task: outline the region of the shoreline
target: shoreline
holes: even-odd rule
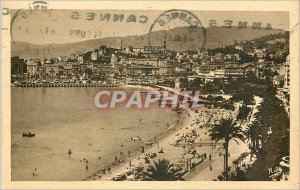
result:
[[[118,169],[123,166],[121,165],[127,163],[128,160],[133,160],[142,155],[140,151],[141,147],[144,147],[144,151],[146,152],[154,146],[152,145],[158,144],[166,138],[170,136],[178,130],[178,128],[183,127],[187,121],[185,120],[188,119],[187,115],[183,117],[182,113],[181,113],[178,118],[179,123],[177,125],[176,121],[175,123],[170,125],[170,127],[166,129],[166,130],[159,134],[154,138],[153,138],[146,142],[150,142],[154,144],[150,145],[146,145],[144,141],[143,141],[136,145],[132,145],[130,148],[129,146],[130,150],[132,147],[133,151],[130,157],[127,155],[122,157],[122,160],[126,160],[126,162],[112,163],[108,164],[104,166],[105,169],[110,168],[114,170]],[[133,85],[127,84],[120,87],[125,88],[138,88],[142,90],[156,90],[159,88],[149,86],[137,85]],[[102,171],[101,167],[91,174],[87,175],[88,176],[82,180],[84,181],[95,180],[94,177],[98,174],[102,172]]]
[[[100,169],[92,175],[86,178],[85,180],[95,180],[103,181],[107,180],[112,181],[115,177],[119,177],[126,174],[128,172],[132,173],[125,176],[129,181],[134,180],[135,169],[141,167],[144,169],[153,164],[153,161],[157,161],[159,159],[166,159],[175,164],[184,164],[183,160],[188,160],[192,158],[191,163],[193,162],[194,170],[189,164],[182,167],[185,177],[190,181],[213,181],[223,172],[223,157],[219,156],[219,151],[221,147],[221,142],[215,143],[210,139],[209,134],[210,126],[206,126],[212,116],[215,121],[225,117],[231,117],[237,114],[237,108],[232,111],[221,109],[205,109],[200,111],[196,111],[191,109],[187,109],[183,113],[181,122],[177,125],[172,126],[159,135],[158,142],[159,146],[148,146],[143,153],[136,150],[134,156],[130,157],[130,161],[116,165],[112,167],[110,172],[103,174]],[[230,160],[230,162],[239,157],[243,153],[248,151],[248,146],[245,144],[238,145],[236,144],[231,147],[232,149]],[[195,141],[191,144],[195,144],[187,149],[184,144],[188,145],[190,141],[181,141],[179,144],[176,139],[179,137],[190,138],[191,131],[196,131]],[[150,153],[157,153],[157,156],[150,158],[150,162],[145,162],[143,158]],[[194,150],[198,156],[192,156],[190,148]],[[163,153],[157,152],[163,147]]]
[[[178,118],[179,122],[178,125],[176,122],[164,131],[157,135],[156,138],[157,139],[153,138],[146,142],[153,142],[152,147],[151,145],[147,145],[146,146],[145,141],[141,141],[138,145],[134,146],[131,156],[127,156],[122,157],[122,160],[126,159],[126,162],[116,163],[118,164],[113,163],[109,164],[104,167],[107,171],[107,168],[111,168],[111,172],[113,173],[114,171],[119,169],[126,164],[131,160],[134,160],[143,155],[140,150],[143,145],[144,149],[144,153],[145,152],[149,151],[153,147],[172,135],[182,127],[188,122],[188,118],[186,114],[184,117],[181,113]],[[98,179],[94,179],[97,174],[102,173],[102,169],[97,170],[91,174],[87,175],[88,176],[82,180],[84,181],[93,181]],[[138,86],[129,86],[135,88]],[[104,180],[106,179],[102,179],[100,180]]]
[[[187,175],[185,175],[187,180],[212,180],[216,178],[215,173],[221,173],[222,169],[222,157],[218,157],[216,150],[212,151],[211,142],[208,131],[211,124],[224,117],[236,116],[239,106],[235,106],[237,108],[233,111],[217,108],[207,108],[195,110],[187,108],[181,113],[171,111],[171,108],[167,107],[172,113],[172,119],[168,119],[166,115],[161,115],[160,120],[151,119],[147,121],[147,116],[141,120],[136,116],[135,126],[140,126],[149,125],[149,128],[145,128],[141,132],[139,128],[134,134],[127,131],[127,136],[128,140],[121,143],[121,149],[119,144],[117,149],[121,152],[116,151],[101,155],[101,162],[97,163],[98,158],[90,158],[89,152],[85,153],[78,151],[78,155],[89,159],[89,169],[87,168],[84,173],[77,171],[79,178],[75,181],[108,180],[118,180],[120,175],[129,172],[136,174],[135,169],[143,166],[145,170],[151,164],[159,159],[166,159],[184,169]],[[160,87],[136,85],[125,85],[120,88],[126,89],[130,89],[142,91],[158,90]],[[239,156],[243,151],[247,150],[247,147],[235,145],[232,154],[231,160]],[[191,171],[190,166],[184,165],[187,159],[192,159],[193,163],[197,167],[195,172]],[[156,131],[156,127],[160,126],[164,128],[150,136],[142,135],[146,132]],[[102,144],[110,141],[95,139],[93,144]],[[201,158],[204,154],[208,155],[212,154],[213,161]],[[190,149],[192,148],[197,151],[197,156],[191,157]],[[214,172],[209,171],[209,164],[213,165]],[[128,180],[132,180],[132,175],[128,174]],[[153,152],[158,156],[149,157]],[[162,154],[158,151],[162,148],[164,150]],[[38,165],[39,171],[43,172],[46,170],[41,170]],[[144,152],[141,151],[141,147],[144,147]],[[146,158],[151,158],[149,163]],[[195,137],[194,141],[188,141]],[[107,171],[103,174],[103,168]],[[192,134],[193,130],[197,134]],[[113,159],[116,154],[116,160]],[[199,175],[204,173],[204,176]],[[127,156],[127,150],[129,152]],[[135,180],[139,180],[137,177]]]

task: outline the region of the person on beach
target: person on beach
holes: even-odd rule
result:
[[[33,176],[38,175],[36,173],[37,169],[36,167],[33,172]]]
[[[162,147],[158,153],[164,153],[164,151]]]
[[[111,173],[111,168],[110,167],[107,169],[109,174]]]
[[[141,153],[144,153],[144,147],[142,145],[141,149]]]
[[[99,155],[98,159],[100,160],[101,158]]]
[[[86,165],[86,170],[88,170],[88,165]]]
[[[214,170],[213,169],[211,164],[210,167],[210,171]]]
[[[103,175],[104,174],[106,173],[106,169],[104,167],[102,170]]]
[[[116,155],[115,158],[115,163],[117,163],[118,159]]]

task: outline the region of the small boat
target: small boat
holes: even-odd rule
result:
[[[141,137],[137,136],[138,137],[132,137],[132,140],[135,141],[141,141],[142,140]]]
[[[35,137],[35,134],[30,132],[25,132],[21,135],[24,137]]]
[[[147,141],[149,142],[145,142],[145,145],[151,145],[152,147],[153,143],[154,142]]]

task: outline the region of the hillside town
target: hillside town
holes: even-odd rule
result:
[[[245,76],[250,73],[254,73],[259,78],[264,79],[267,77],[272,77],[272,82],[278,89],[278,95],[288,106],[289,96],[289,85],[290,81],[287,33],[283,34],[279,34],[269,35],[255,40],[238,43],[231,45],[213,49],[202,49],[198,51],[193,51],[177,52],[169,50],[165,41],[160,45],[153,46],[129,47],[122,47],[122,39],[117,39],[115,48],[103,46],[86,52],[77,52],[70,56],[62,56],[54,58],[36,59],[25,59],[17,56],[11,57],[11,77],[12,85],[18,86],[19,85],[58,84],[122,84],[158,84],[174,87],[176,79],[180,78],[184,78],[190,81],[200,78],[203,84],[207,84],[217,80],[221,80],[226,83],[230,80]]]
[[[176,132],[176,136],[169,136],[170,139],[160,141],[158,148],[143,148],[147,145],[158,144],[156,137],[146,142],[141,148],[142,157],[133,158],[129,150],[126,158],[121,147],[119,156],[115,156],[114,165],[120,166],[116,169],[112,166],[93,173],[87,180],[152,180],[156,181],[167,180],[217,180],[221,181],[226,180],[238,181],[249,180],[289,180],[289,145],[290,81],[289,39],[289,32],[273,34],[248,41],[235,42],[231,45],[210,49],[191,50],[180,52],[169,50],[166,40],[157,45],[134,47],[135,46],[123,47],[121,39],[116,40],[115,48],[103,45],[98,48],[85,51],[78,51],[72,55],[40,59],[29,59],[16,56],[11,58],[11,83],[13,87],[111,87],[129,85],[158,88],[162,90],[181,89],[200,90],[204,102],[209,110],[191,110],[186,117],[191,119],[186,124]],[[235,147],[233,152],[228,151],[229,142],[218,135],[219,126],[229,130],[234,126],[245,135],[235,134],[239,140],[250,139],[251,143]],[[154,176],[155,169],[149,160],[153,159],[156,166],[161,165],[168,166],[170,160],[177,156],[183,158],[174,164],[185,171],[181,174],[174,174],[173,178]],[[230,118],[235,118],[239,125],[229,126]],[[140,137],[132,137],[130,142],[141,141]],[[84,159],[86,170],[88,170],[89,163]],[[141,172],[147,165],[149,169],[145,173]],[[158,153],[161,160],[154,160]],[[265,114],[265,109],[269,109],[269,114]],[[217,169],[219,163],[222,173]],[[269,168],[273,169],[271,173],[267,173]],[[209,172],[208,176],[202,173]],[[224,148],[224,152],[219,150]],[[213,166],[213,161],[217,162]]]

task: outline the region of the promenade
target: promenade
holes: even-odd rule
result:
[[[196,166],[195,172],[186,174],[185,176],[185,180],[204,181],[211,181],[217,178],[217,176],[221,174],[224,170],[224,158],[223,156],[219,156],[219,151],[215,151],[212,157],[212,161],[207,161],[197,167]],[[239,157],[242,153],[250,151],[248,147],[247,142],[243,143],[242,141],[238,140],[239,144],[238,144],[234,141],[230,142],[229,149],[230,156],[228,159],[229,167],[233,167],[232,161],[233,161]],[[255,103],[256,104],[252,107],[252,111],[246,122],[242,123],[241,127],[245,131],[249,123],[253,122],[255,118],[254,117],[255,113],[258,111],[257,108],[260,104],[262,100],[262,99],[257,96],[254,97]],[[252,165],[256,160],[256,158],[252,158],[252,161],[250,161],[250,156],[251,155],[247,156],[244,163],[247,164]],[[212,166],[212,170],[210,170],[210,165]]]

